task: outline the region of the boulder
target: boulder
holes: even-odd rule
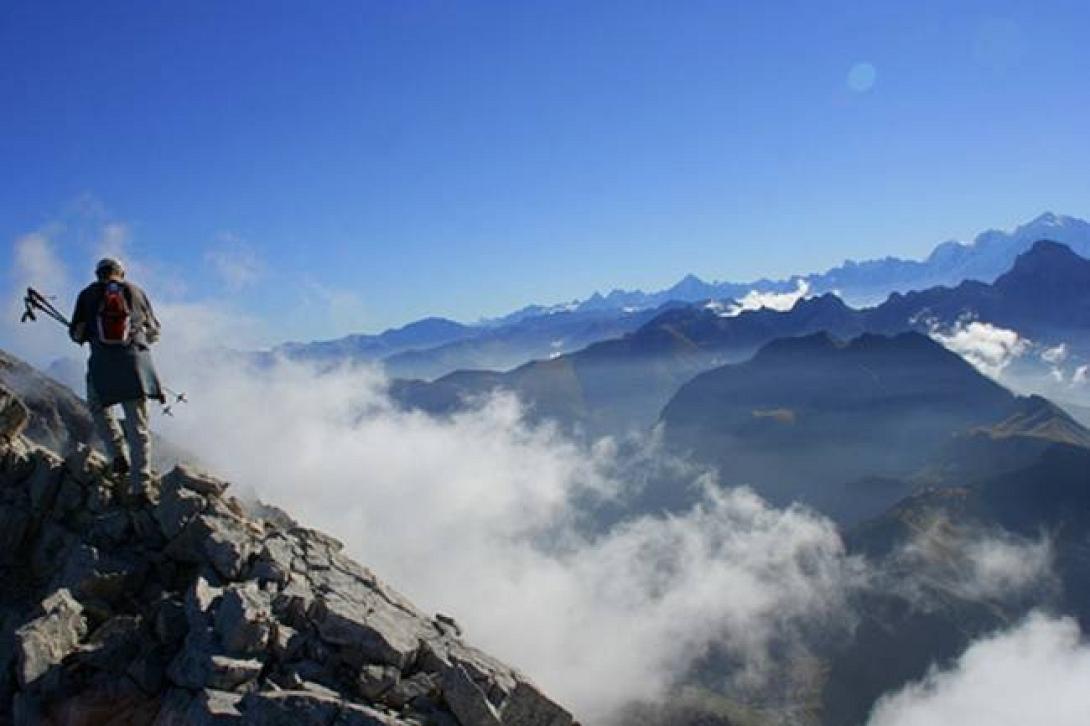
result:
[[[22,434],[29,421],[29,411],[22,401],[6,388],[0,386],[0,446],[8,444]]]
[[[212,689],[203,689],[193,698],[186,712],[186,726],[224,726],[242,723],[242,716],[238,708],[243,696],[231,692]]]
[[[32,684],[76,650],[80,641],[87,634],[87,626],[82,607],[67,590],[61,589],[40,603],[42,614],[15,631],[15,643],[17,658],[16,673],[20,686],[24,688]]]
[[[498,712],[489,701],[486,693],[474,681],[463,666],[459,664],[445,671],[442,678],[442,687],[443,695],[457,719],[464,726],[503,726]]]
[[[160,499],[153,511],[153,515],[163,534],[168,540],[176,537],[193,518],[204,510],[207,501],[201,495],[191,490],[179,486],[177,481],[164,480],[160,492]]]
[[[168,487],[175,489],[187,489],[200,495],[217,497],[222,496],[228,487],[228,483],[210,475],[199,471],[185,464],[179,464],[163,478],[162,482],[164,489]]]
[[[235,658],[224,655],[217,654],[211,656],[209,660],[209,671],[206,682],[207,686],[214,689],[229,690],[236,689],[257,679],[263,668],[263,664],[261,660]]]
[[[246,655],[264,652],[269,641],[271,616],[269,598],[251,582],[240,585],[230,585],[225,590],[215,616],[215,629],[227,651],[235,654]]]
[[[341,712],[341,700],[337,697],[305,690],[261,692],[252,693],[242,700],[243,724],[255,726],[330,726]]]
[[[358,692],[361,697],[370,702],[380,701],[385,694],[398,685],[401,674],[396,667],[371,664],[362,666],[361,671],[357,679]]]
[[[218,515],[200,514],[187,524],[178,536],[167,545],[167,554],[185,562],[196,563],[209,562],[220,575],[229,580],[235,580],[239,578],[254,550],[255,544],[252,534],[233,520]]]
[[[420,625],[407,617],[400,617],[390,609],[376,605],[372,608],[350,601],[333,592],[319,598],[314,607],[314,619],[321,637],[330,644],[348,647],[359,652],[365,660],[376,663],[392,665],[402,670],[415,658],[420,640]]]
[[[539,689],[525,681],[520,681],[511,695],[504,701],[501,711],[501,718],[504,726],[573,726],[573,716],[543,695]]]

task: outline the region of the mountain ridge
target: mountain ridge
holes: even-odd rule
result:
[[[163,477],[150,504],[124,499],[119,483],[105,476],[107,461],[83,445],[64,458],[23,438],[31,413],[17,397],[0,387],[0,649],[0,723],[28,724],[198,726],[216,724],[289,724],[300,726],[573,726],[572,717],[518,672],[464,643],[456,622],[443,615],[428,616],[343,553],[335,538],[300,526],[275,508],[255,513],[227,494],[228,483],[181,466]]]

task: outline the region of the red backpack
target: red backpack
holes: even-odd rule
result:
[[[112,280],[106,286],[99,307],[97,322],[99,339],[102,343],[110,345],[127,345],[130,341],[130,307],[123,284]]]

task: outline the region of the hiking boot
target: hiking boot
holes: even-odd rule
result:
[[[123,456],[119,455],[114,457],[111,467],[111,471],[115,476],[122,477],[126,475],[130,472],[130,466],[128,460]]]

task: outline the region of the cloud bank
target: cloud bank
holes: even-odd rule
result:
[[[233,363],[178,366],[175,358],[165,362],[173,379],[190,391],[190,406],[162,424],[164,435],[201,455],[210,466],[296,516],[343,539],[351,554],[372,566],[424,607],[454,614],[472,641],[523,669],[590,723],[602,723],[627,701],[660,698],[714,646],[726,649],[746,666],[734,674],[737,683],[758,684],[774,661],[774,646],[816,620],[831,624],[845,611],[844,599],[860,576],[858,563],[847,556],[832,523],[803,509],[774,510],[746,489],[724,491],[701,479],[691,483],[703,492],[698,503],[683,513],[629,517],[603,531],[582,527],[583,501],[624,496],[632,486],[617,448],[607,443],[585,449],[548,426],[527,425],[518,402],[508,395],[489,398],[476,409],[443,420],[397,410],[386,396],[384,379],[369,368],[344,368],[322,372],[285,360],[267,369],[239,368]]]
[[[1027,724],[1048,724],[1052,726],[1080,726],[1086,723],[1090,708],[1090,645],[1083,641],[1078,625],[1074,620],[1035,613],[1014,629],[978,641],[968,648],[951,668],[944,670],[934,669],[923,679],[879,700],[867,726],[933,726],[937,724],[958,724],[962,726],[1023,726]]]

